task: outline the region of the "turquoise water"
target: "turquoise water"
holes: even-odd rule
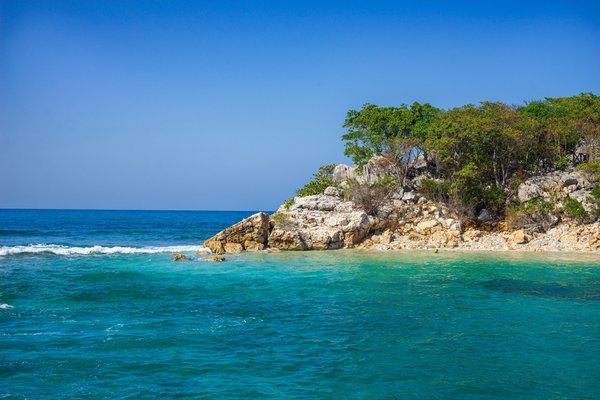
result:
[[[337,251],[305,253],[249,254],[230,256],[225,263],[209,263],[193,258],[193,249],[211,233],[250,213],[45,211],[0,211],[0,316],[0,398],[56,399],[161,398],[385,399],[408,398],[437,399],[598,399],[600,384],[600,256],[463,253]],[[185,248],[193,261],[172,262],[170,248]]]

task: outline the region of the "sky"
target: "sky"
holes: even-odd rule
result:
[[[517,104],[546,97],[570,96],[584,92],[600,93],[600,3],[592,1],[391,1],[78,1],[0,0],[0,208],[180,209],[185,210],[273,210],[302,186],[321,165],[350,162],[343,154],[343,122],[347,111],[371,103],[389,107],[419,101],[446,108],[487,100]]]

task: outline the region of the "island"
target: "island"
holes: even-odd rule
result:
[[[454,249],[552,251],[600,251],[600,97],[591,92],[574,96],[531,101],[519,106],[490,101],[444,110],[425,103],[388,107],[366,104],[359,110],[348,111],[344,125],[345,154],[355,165],[328,165],[321,167],[311,180],[272,214],[257,213],[205,240],[204,246],[218,254],[260,250],[329,250],[347,248],[401,249]]]

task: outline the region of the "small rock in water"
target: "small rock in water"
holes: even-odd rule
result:
[[[209,256],[204,259],[204,261],[211,262],[221,262],[225,261],[225,257],[220,256],[216,255],[212,256]]]
[[[210,254],[212,253],[208,250],[199,250],[194,254],[197,256]]]
[[[173,255],[173,261],[183,261],[188,260],[188,257],[186,255],[179,253],[177,253]]]

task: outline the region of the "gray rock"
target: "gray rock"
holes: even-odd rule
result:
[[[570,175],[566,177],[565,177],[562,183],[563,188],[564,187],[573,186],[577,186],[578,183],[578,179]]]
[[[356,167],[343,164],[339,164],[335,166],[333,172],[332,177],[335,182],[341,183],[351,179],[355,179],[360,180],[356,172]]]
[[[482,209],[477,218],[478,221],[484,223],[488,223],[492,222],[496,219],[494,214],[493,214],[486,209]]]
[[[519,185],[517,194],[519,202],[524,203],[531,200],[542,196],[543,193],[540,187],[536,184],[529,181],[527,181]]]
[[[417,201],[417,197],[414,191],[403,192],[402,200],[406,202],[410,202],[412,203]]]
[[[328,196],[339,197],[340,195],[340,191],[336,187],[330,186],[325,189],[324,194]]]

